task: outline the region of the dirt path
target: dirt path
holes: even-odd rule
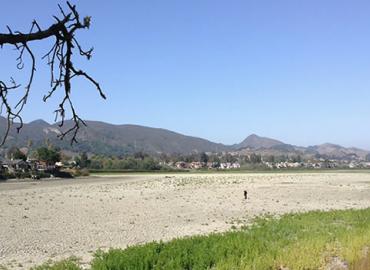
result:
[[[96,177],[73,180],[60,180],[32,183],[0,183],[0,264],[12,269],[27,269],[31,266],[51,259],[55,260],[73,255],[80,256],[85,263],[90,260],[93,252],[99,248],[120,247],[161,239],[166,240],[176,237],[222,231],[246,222],[256,215],[267,213],[277,214],[318,209],[337,209],[370,207],[370,173],[322,173],[270,174],[209,174],[135,175]],[[243,199],[243,192],[247,188],[249,196],[248,202]]]

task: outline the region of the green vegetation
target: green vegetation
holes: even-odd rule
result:
[[[93,156],[91,159],[84,162],[87,166],[86,167],[91,170],[100,170],[105,171],[110,170],[114,171],[115,170],[123,170],[146,171],[154,171],[163,169],[163,166],[160,165],[158,160],[155,159],[146,155],[144,156],[131,156],[119,158],[120,157],[111,157]]]
[[[86,152],[83,152],[80,156],[76,156],[75,159],[76,165],[80,167],[81,168],[86,168],[90,166],[91,164],[91,160],[89,160]]]
[[[173,240],[167,243],[155,242],[139,246],[135,246],[124,249],[113,249],[107,252],[97,251],[91,265],[91,270],[140,269],[254,269],[278,269],[283,266],[291,270],[298,269],[319,269],[330,264],[335,256],[349,263],[350,269],[357,270],[369,269],[369,254],[365,257],[364,252],[370,245],[370,208],[362,210],[347,210],[324,212],[317,211],[300,214],[288,214],[278,218],[267,217],[257,218],[251,227],[244,227],[239,230],[205,236],[197,236]],[[34,269],[39,270],[80,269],[76,261],[66,261],[51,265],[42,266]],[[64,269],[61,265],[67,265]]]
[[[54,164],[59,161],[60,161],[61,155],[60,157],[60,152],[58,149],[43,147],[36,149],[36,153],[37,157],[39,160]]]
[[[21,152],[19,148],[15,147],[11,147],[8,151],[7,153],[7,157],[10,159],[16,159],[14,160],[19,159],[24,161],[28,158],[27,157],[22,151]]]
[[[52,262],[48,262],[40,266],[31,269],[34,270],[80,270],[79,261],[78,259],[73,257],[67,260],[65,260],[52,264]]]

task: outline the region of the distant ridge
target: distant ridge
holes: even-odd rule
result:
[[[6,151],[6,148],[13,146],[22,147],[30,147],[34,148],[50,144],[59,147],[64,150],[77,153],[82,152],[105,155],[122,155],[141,151],[153,154],[167,153],[172,154],[176,153],[181,154],[185,154],[205,152],[233,152],[237,154],[243,154],[258,153],[262,155],[300,155],[306,157],[316,157],[342,159],[364,159],[370,152],[368,151],[356,148],[347,148],[337,145],[328,143],[309,147],[303,147],[291,145],[274,139],[263,137],[253,134],[249,136],[239,144],[230,145],[226,145],[219,143],[215,143],[205,139],[184,135],[165,129],[148,127],[136,125],[115,125],[103,122],[95,121],[86,121],[88,127],[82,127],[77,136],[79,143],[71,146],[68,138],[61,140],[56,136],[60,133],[58,123],[54,124],[50,124],[43,120],[39,119],[23,125],[24,126],[18,135],[14,126],[10,133],[5,146],[0,149],[0,153]],[[0,116],[0,134],[3,135],[6,127],[6,119]],[[70,121],[66,121],[64,127],[65,129],[74,124]]]
[[[85,121],[88,127],[82,127],[77,135],[78,144],[70,145],[69,137],[62,140],[58,139],[59,129],[58,124],[49,124],[42,120],[36,120],[24,125],[20,133],[16,133],[15,127],[11,130],[10,135],[7,141],[7,146],[15,145],[19,147],[27,146],[31,140],[34,148],[43,145],[47,142],[66,150],[78,152],[84,151],[96,154],[113,155],[121,155],[141,151],[151,153],[170,153],[189,154],[195,152],[217,152],[226,151],[230,148],[225,145],[216,143],[203,139],[195,137],[183,135],[169,130],[158,128],[153,128],[136,125],[115,125],[97,121]],[[5,118],[0,117],[0,132],[5,130],[6,124]],[[64,128],[66,129],[73,124],[71,121],[65,121]]]

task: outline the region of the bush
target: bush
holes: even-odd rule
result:
[[[41,147],[36,150],[38,160],[46,161],[50,163],[54,163],[60,160],[60,153],[58,150],[50,148],[45,147]]]
[[[50,172],[47,171],[43,171],[33,170],[28,172],[29,177],[33,179],[50,178]]]
[[[69,258],[71,259],[64,260],[53,264],[52,262],[48,262],[40,266],[31,268],[31,270],[82,270],[82,268],[78,265],[79,263],[77,259],[75,258]]]
[[[97,251],[91,265],[91,270],[141,270],[166,269],[170,270],[183,269],[201,270],[212,269],[280,269],[284,267],[292,270],[305,269],[324,269],[333,257],[338,257],[347,261],[353,269],[363,270],[368,269],[370,259],[363,257],[365,247],[370,246],[370,208],[361,210],[347,210],[324,212],[316,211],[300,214],[287,214],[278,219],[267,216],[256,219],[253,225],[239,230],[202,236],[196,236],[173,240],[167,243],[159,242],[154,242],[125,249],[112,249],[107,252]],[[72,260],[59,262],[53,265],[42,266],[32,270],[80,270],[79,266]],[[357,265],[366,265],[357,268]]]
[[[361,250],[370,244],[370,209],[365,210],[353,210],[325,212],[318,211],[302,214],[289,214],[277,219],[266,217],[257,219],[253,225],[248,229],[204,236],[198,236],[173,240],[167,243],[151,243],[140,246],[136,246],[125,249],[113,249],[107,252],[97,252],[92,263],[92,270],[129,269],[194,269],[279,269],[280,265],[291,269],[321,269],[334,255],[347,260],[352,265],[360,259]]]
[[[17,179],[31,178],[31,174],[28,172],[15,172],[14,175]]]
[[[121,159],[115,158],[110,158],[94,157],[92,158],[88,168],[95,170],[106,170],[111,171],[120,170],[143,171],[150,171],[159,170],[163,167],[159,165],[159,161],[151,157],[143,156],[142,159],[140,158],[137,159],[133,157],[129,157]]]

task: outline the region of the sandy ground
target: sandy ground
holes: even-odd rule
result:
[[[51,259],[56,260],[74,255],[81,257],[83,262],[89,263],[95,250],[112,247],[122,247],[155,240],[168,240],[175,237],[223,231],[250,221],[253,216],[268,213],[277,214],[318,209],[338,209],[370,207],[370,173],[303,173],[271,174],[196,174],[101,176],[81,179],[32,182],[0,183],[0,264],[11,269],[27,269]],[[243,194],[244,189],[248,189],[249,199],[244,201]]]

